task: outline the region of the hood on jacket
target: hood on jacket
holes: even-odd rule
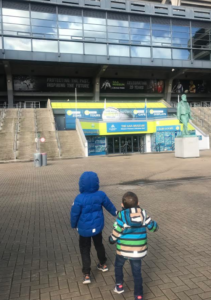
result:
[[[84,172],[81,176],[79,182],[79,187],[80,193],[93,193],[99,190],[99,180],[98,175],[94,172]]]
[[[145,223],[145,218],[146,218],[143,213],[142,209],[139,207],[134,207],[136,208],[131,208],[125,209],[121,212],[122,216],[124,216],[126,224],[130,227],[139,227],[144,225]]]

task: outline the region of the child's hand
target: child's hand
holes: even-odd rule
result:
[[[113,237],[109,236],[109,240],[108,238],[110,244],[115,244],[115,241],[111,238]]]

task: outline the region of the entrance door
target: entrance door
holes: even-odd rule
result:
[[[138,138],[137,136],[133,136],[133,152],[138,152],[139,151]]]
[[[129,137],[126,137],[127,153],[131,153],[132,151],[132,136],[127,136]]]
[[[114,153],[119,153],[120,152],[119,137],[114,137]]]
[[[107,140],[107,148],[108,154],[114,153],[114,152],[113,137],[109,137]]]
[[[65,127],[65,116],[63,115],[55,115],[55,121],[57,126],[57,130],[63,130],[67,129]]]

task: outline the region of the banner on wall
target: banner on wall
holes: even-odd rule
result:
[[[163,108],[147,109],[147,116],[145,109],[117,109],[113,107],[109,107],[111,108],[101,109],[72,109],[66,110],[66,122],[72,122],[76,117],[80,119],[95,119],[107,121],[111,120],[123,120],[138,119],[142,119],[144,120],[148,118],[163,118],[167,117],[167,108]]]
[[[74,92],[76,87],[78,92],[93,92],[93,89],[92,80],[88,78],[79,78],[57,77],[45,77],[25,76],[20,75],[18,76],[14,76],[13,81],[14,87],[14,91],[31,92],[29,91],[44,92],[48,92],[52,91],[59,92]]]
[[[120,93],[124,92],[131,93],[153,93],[160,94],[164,93],[164,80],[160,80],[154,79],[150,80],[150,79],[145,80],[129,79],[113,79],[101,78],[100,83],[100,92],[103,93]]]
[[[189,94],[200,94],[211,93],[211,88],[209,82],[200,80],[179,80],[177,79],[173,81],[172,89],[172,93],[179,94],[184,94],[182,93]]]
[[[105,137],[87,137],[88,145],[88,154],[89,156],[96,155],[105,155],[106,153],[105,148],[106,150],[106,141]]]

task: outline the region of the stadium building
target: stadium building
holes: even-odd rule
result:
[[[211,105],[210,95],[211,91],[210,77],[211,61],[211,0],[161,0],[149,1],[115,0],[26,0],[18,1],[0,0],[1,25],[0,30],[0,92],[1,122],[3,127],[6,109],[16,108],[19,110],[52,108],[57,131],[76,131],[79,133],[84,155],[93,155],[110,153],[135,152],[170,151],[174,150],[174,137],[181,133],[182,128],[175,116],[177,104],[182,93],[186,93],[191,107],[206,107]],[[201,142],[201,149],[207,148],[207,133],[190,123],[190,130],[197,133]],[[61,143],[58,132],[56,140],[59,148]]]

